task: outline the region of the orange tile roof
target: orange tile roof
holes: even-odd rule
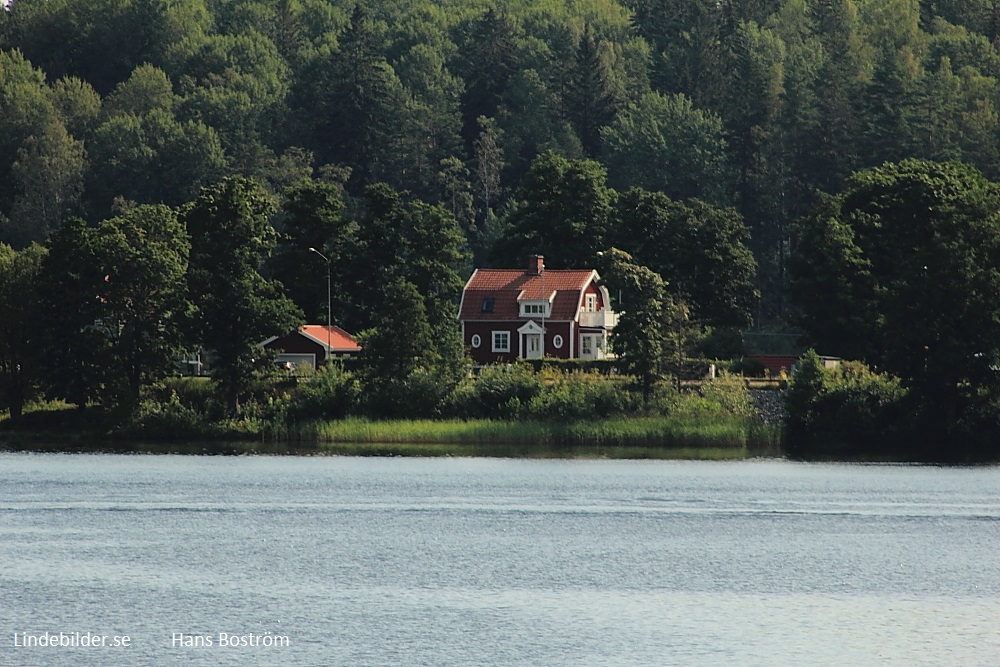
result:
[[[336,325],[329,326],[329,338],[331,350],[338,352],[360,352],[361,348],[353,337],[348,333]],[[299,327],[299,332],[305,335],[320,344],[326,346],[328,338],[327,329],[327,325],[316,325],[308,324]]]
[[[519,314],[518,300],[533,300],[552,299],[551,313],[546,319],[559,320],[574,320],[577,316],[582,296],[582,292],[597,274],[592,270],[544,270],[539,274],[531,274],[522,269],[477,269],[466,286],[459,315],[460,320],[498,321],[524,319]],[[485,299],[493,299],[492,311],[483,313],[483,304]]]

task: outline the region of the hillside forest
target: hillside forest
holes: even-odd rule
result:
[[[10,272],[41,290],[19,313],[42,307],[49,327],[75,334],[63,347],[62,393],[86,401],[88,364],[70,348],[94,346],[94,321],[111,322],[102,337],[128,350],[117,390],[135,398],[147,370],[194,340],[230,357],[228,384],[235,404],[246,355],[238,340],[299,321],[326,319],[326,268],[332,272],[335,320],[358,332],[419,312],[439,346],[452,345],[453,304],[472,266],[520,266],[529,253],[544,254],[549,268],[599,265],[597,252],[614,247],[660,276],[691,320],[714,327],[795,326],[826,353],[849,354],[894,372],[932,401],[936,391],[910,379],[927,371],[927,359],[884,348],[892,330],[873,332],[900,281],[892,258],[876,257],[880,243],[911,239],[905,221],[890,233],[870,220],[923,187],[931,202],[987,213],[1000,172],[1000,3],[995,0],[447,0],[349,0],[9,0],[0,12],[0,238]],[[978,234],[917,249],[928,254],[977,247],[996,230],[984,224]],[[808,306],[829,293],[838,297],[830,314]],[[8,322],[8,348],[29,335]],[[160,333],[135,336],[129,316]],[[976,372],[995,353],[983,343]],[[957,372],[943,386],[967,383],[970,374]],[[929,225],[926,238],[955,239]]]

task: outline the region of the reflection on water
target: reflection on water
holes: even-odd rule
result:
[[[0,665],[577,665],[994,665],[1000,655],[1000,574],[993,563],[1000,546],[1000,469],[813,465],[773,461],[736,463],[395,459],[0,454]],[[14,633],[88,631],[132,636],[131,649],[14,649]],[[220,634],[289,636],[288,648],[217,647]],[[214,638],[216,646],[191,649],[171,644],[176,632]]]

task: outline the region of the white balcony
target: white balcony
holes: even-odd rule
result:
[[[579,314],[579,325],[582,327],[611,329],[615,327],[618,321],[618,314],[611,310],[606,309],[593,312],[581,311]]]

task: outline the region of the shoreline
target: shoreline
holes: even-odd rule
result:
[[[652,447],[600,447],[596,446],[544,447],[524,445],[433,443],[331,443],[316,447],[307,447],[281,442],[257,442],[235,441],[203,443],[195,442],[135,442],[127,441],[60,443],[38,441],[16,444],[0,441],[0,453],[155,455],[206,456],[280,456],[313,457],[355,456],[360,457],[479,458],[559,459],[708,460],[741,460],[758,457],[741,448],[701,447],[656,448]]]
[[[63,453],[119,453],[207,455],[234,455],[275,454],[305,456],[321,455],[558,458],[605,458],[735,460],[756,456],[780,456],[780,433],[758,424],[735,420],[651,417],[611,419],[591,422],[460,420],[416,420],[378,421],[359,419],[305,423],[278,430],[255,434],[215,433],[177,435],[158,433],[119,435],[77,430],[55,431],[28,430],[0,432],[0,451]]]

